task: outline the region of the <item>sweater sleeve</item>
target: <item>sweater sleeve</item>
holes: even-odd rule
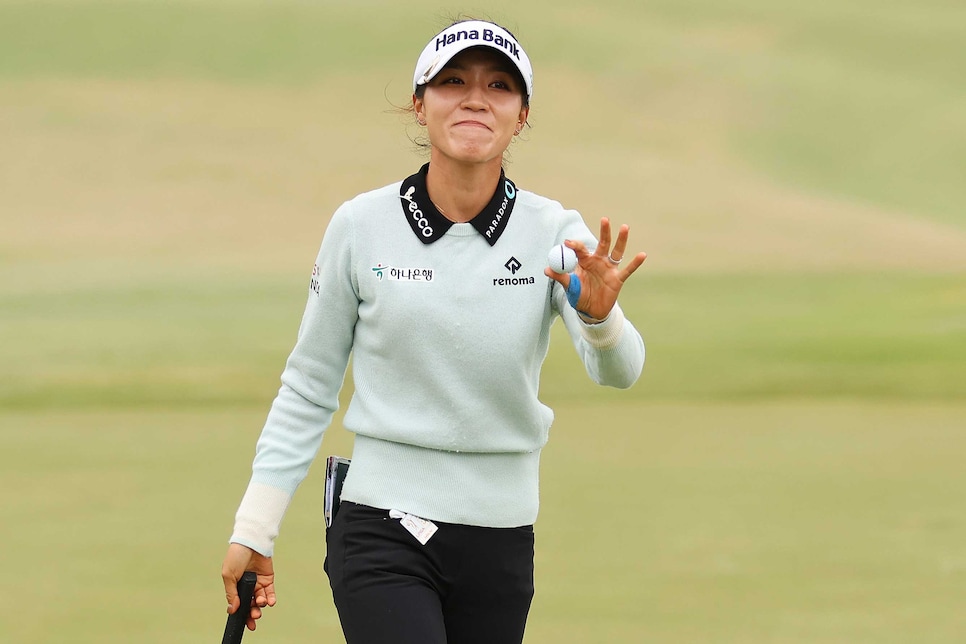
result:
[[[619,304],[615,305],[607,319],[597,324],[587,324],[582,320],[567,300],[565,292],[559,284],[554,284],[553,297],[569,334],[590,378],[597,384],[624,389],[631,387],[638,379],[643,369],[645,358],[645,347],[641,335],[625,316]]]
[[[243,544],[266,556],[271,556],[282,519],[296,489],[304,478],[319,449],[324,433],[338,407],[338,395],[343,383],[351,349],[359,302],[356,277],[352,268],[353,242],[350,204],[344,204],[334,215],[325,233],[314,269],[307,302],[295,346],[288,359],[281,377],[281,387],[272,405],[256,447],[251,479],[236,515],[231,542]]]
[[[645,349],[643,339],[635,327],[625,317],[620,305],[616,304],[607,319],[597,324],[586,324],[569,303],[565,291],[561,285],[554,283],[552,290],[553,307],[561,316],[573,343],[590,377],[596,384],[625,389],[631,387],[641,375],[645,359]],[[557,243],[561,243],[564,239],[581,239],[591,253],[596,249],[598,242],[584,222],[580,214],[574,210],[564,210],[562,214],[562,224]]]

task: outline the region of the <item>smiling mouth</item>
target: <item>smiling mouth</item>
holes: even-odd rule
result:
[[[461,121],[456,123],[455,126],[466,126],[482,128],[489,130],[492,128],[481,122],[472,120],[468,120],[466,121]]]

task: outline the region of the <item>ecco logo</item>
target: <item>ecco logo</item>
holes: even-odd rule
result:
[[[411,198],[415,190],[415,186],[411,186],[404,195],[400,195],[401,199],[409,201],[408,210],[413,220],[419,229],[421,235],[427,238],[433,236],[433,230],[423,213],[419,208],[417,203]]]
[[[523,266],[516,258],[511,256],[505,264],[505,266],[511,273],[515,275],[518,270]]]

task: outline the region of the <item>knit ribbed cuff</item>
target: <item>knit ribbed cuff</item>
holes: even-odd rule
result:
[[[540,451],[526,452],[451,452],[386,441],[356,433],[351,464],[341,495],[342,500],[384,509],[395,509],[433,521],[496,528],[507,528],[533,524],[536,518],[539,504],[539,471]]]
[[[281,489],[251,481],[236,513],[234,530],[229,542],[244,545],[267,557],[272,557],[274,540],[278,536],[280,524],[291,499],[291,495]]]
[[[604,350],[611,348],[617,345],[621,338],[625,321],[625,317],[619,305],[615,304],[607,318],[598,324],[589,324],[582,321],[580,327],[583,338],[594,348]]]

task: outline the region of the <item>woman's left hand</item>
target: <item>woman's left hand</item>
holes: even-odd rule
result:
[[[621,267],[627,245],[629,228],[626,224],[620,226],[616,241],[611,249],[611,229],[609,219],[605,217],[601,219],[599,241],[596,250],[590,253],[582,241],[566,240],[564,245],[574,250],[578,259],[578,265],[574,272],[580,281],[580,292],[576,309],[592,318],[603,319],[608,316],[615,304],[621,289],[628,278],[643,264],[647,256],[644,252],[637,253],[625,266]],[[570,287],[571,274],[560,274],[547,267],[544,274],[558,282],[566,290]]]

